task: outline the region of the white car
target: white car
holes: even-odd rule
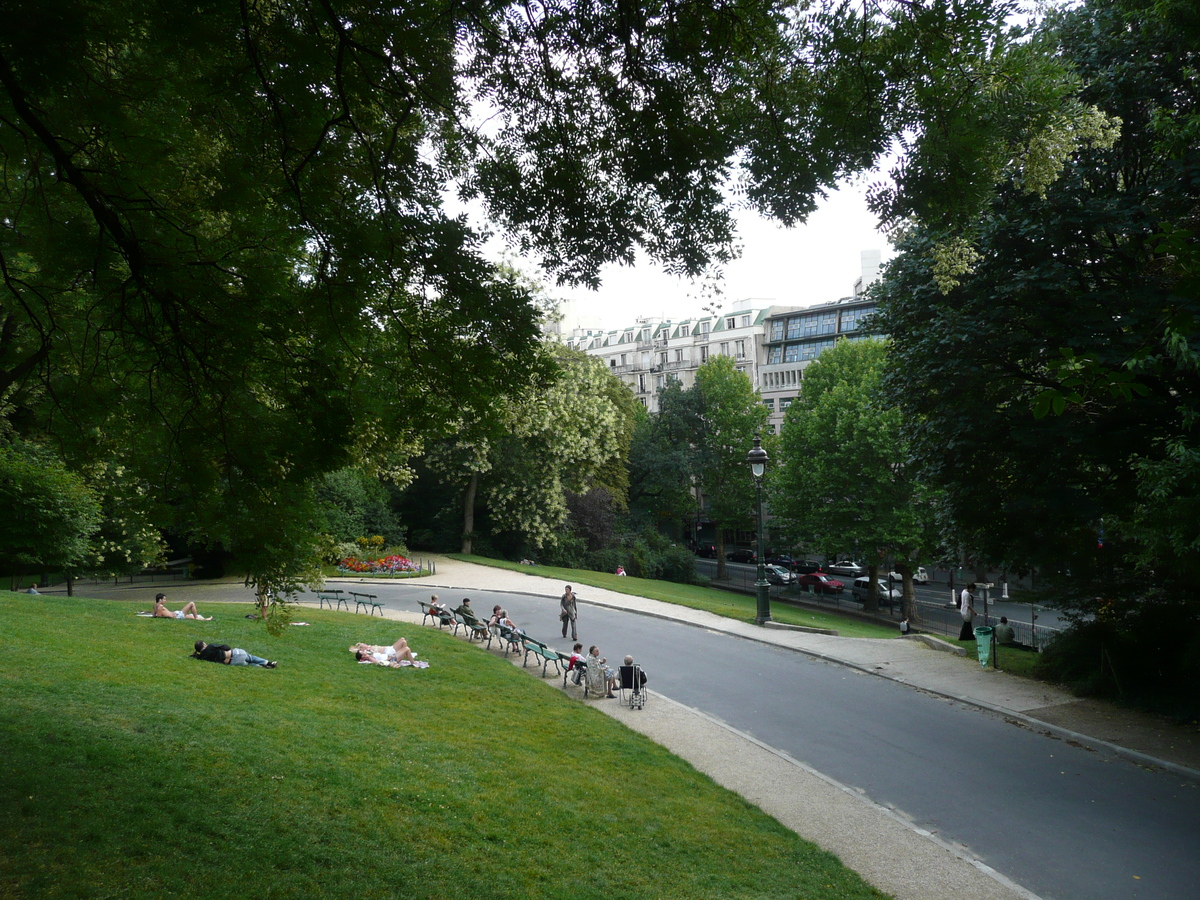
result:
[[[929,576],[926,570],[922,567],[917,567],[913,572],[912,579],[914,583],[921,584],[927,584],[929,581]],[[903,578],[899,572],[894,571],[888,574],[892,580],[897,583],[902,583]]]
[[[766,565],[764,568],[765,575],[769,583],[779,585],[787,586],[796,582],[797,576],[782,566],[772,565]]]
[[[878,587],[878,597],[881,604],[889,605],[901,603],[903,596],[903,591],[899,586],[889,589],[886,579],[877,579]],[[856,600],[866,601],[869,591],[869,578],[865,577],[855,578],[851,591],[852,595]]]
[[[850,560],[842,560],[830,565],[826,566],[824,571],[836,575],[847,576],[852,578],[861,576],[866,574],[866,568],[855,562]]]

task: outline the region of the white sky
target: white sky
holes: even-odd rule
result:
[[[727,267],[722,284],[722,309],[728,311],[736,300],[752,298],[755,306],[773,304],[807,306],[849,296],[861,271],[861,251],[879,249],[885,262],[893,256],[886,238],[877,230],[875,217],[867,211],[864,186],[845,186],[823,202],[805,224],[789,230],[747,211],[738,218],[739,236],[743,245],[742,256]],[[701,293],[702,286],[665,274],[647,261],[633,267],[611,266],[602,271],[603,283],[599,291],[549,287],[551,296],[574,302],[563,310],[566,314],[565,330],[578,324],[612,330],[631,324],[640,316],[659,316],[676,320],[702,315],[709,299]]]

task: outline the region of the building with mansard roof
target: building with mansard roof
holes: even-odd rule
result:
[[[735,302],[729,311],[676,321],[646,316],[625,327],[609,331],[593,327],[555,328],[556,334],[565,344],[605,361],[613,374],[621,378],[652,413],[658,411],[658,395],[669,377],[677,379],[685,390],[694,384],[696,370],[715,354],[730,356],[758,390],[770,412],[770,430],[778,434],[784,413],[798,392],[804,367],[840,338],[857,339],[867,336],[861,326],[862,321],[875,311],[875,304],[864,296],[865,289],[878,278],[881,257],[880,250],[862,251],[860,276],[855,282],[853,295],[834,301],[805,307],[780,305],[748,299]]]

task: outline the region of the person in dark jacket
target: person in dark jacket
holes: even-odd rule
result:
[[[222,644],[216,645],[197,640],[194,645],[195,651],[192,655],[194,658],[221,663],[227,665],[245,666],[249,665],[267,668],[276,668],[277,662],[255,656],[240,648],[235,648]]]

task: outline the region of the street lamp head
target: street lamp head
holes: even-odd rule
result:
[[[760,434],[756,432],[754,438],[754,445],[747,457],[747,462],[750,464],[754,478],[759,479],[764,475],[766,464],[769,458],[767,453],[761,446],[761,439]]]

